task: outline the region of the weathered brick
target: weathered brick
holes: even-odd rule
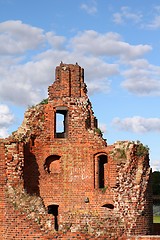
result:
[[[0,166],[1,172],[0,181],[0,222],[1,238],[6,239],[67,239],[126,239],[131,235],[147,235],[152,233],[152,199],[150,179],[151,172],[149,164],[148,150],[140,142],[119,141],[109,147],[98,127],[98,122],[94,115],[91,103],[87,95],[87,88],[84,82],[84,70],[77,64],[61,64],[56,69],[56,75],[54,83],[48,89],[49,101],[44,101],[26,111],[22,125],[9,138],[0,140]],[[63,120],[63,125],[59,128],[58,124],[59,114]]]

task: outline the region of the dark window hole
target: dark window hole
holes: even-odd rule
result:
[[[109,208],[110,209],[114,209],[114,205],[112,204],[105,204],[101,207]]]
[[[58,205],[52,204],[54,205],[49,205],[48,208],[48,214],[52,214],[54,217],[54,228],[57,232],[58,230],[58,209],[59,205]]]

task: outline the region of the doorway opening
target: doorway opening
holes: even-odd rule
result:
[[[58,230],[58,209],[59,205],[53,204],[54,205],[49,205],[48,208],[48,214],[52,214],[54,217],[54,228],[57,232]]]

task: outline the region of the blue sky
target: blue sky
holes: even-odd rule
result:
[[[139,140],[150,148],[151,167],[155,170],[160,170],[160,115],[159,111],[160,99],[160,4],[158,0],[84,0],[0,0],[0,137],[5,137],[13,131],[16,130],[23,120],[24,113],[28,106],[36,104],[47,97],[47,90],[54,80],[55,72],[55,67],[62,61],[65,63],[77,63],[85,69],[85,81],[88,87],[88,94],[93,106],[93,110],[106,139],[109,145],[119,140]]]

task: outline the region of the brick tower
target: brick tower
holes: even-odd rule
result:
[[[106,141],[102,138],[101,133],[97,126],[97,120],[94,116],[91,104],[88,98],[86,86],[84,82],[84,70],[77,64],[74,65],[61,63],[56,69],[55,81],[48,89],[49,94],[48,103],[45,105],[43,130],[40,135],[32,132],[35,141],[31,143],[32,147],[27,148],[25,160],[26,165],[31,156],[27,157],[30,151],[36,160],[37,166],[35,164],[34,179],[37,172],[37,178],[32,182],[27,180],[32,178],[29,165],[26,175],[25,187],[29,193],[39,193],[50,212],[57,215],[58,228],[63,229],[66,224],[70,224],[72,218],[72,228],[77,228],[77,224],[73,223],[79,219],[80,229],[83,229],[85,224],[84,215],[92,215],[101,214],[103,211],[103,205],[108,204],[112,209],[113,205],[112,193],[106,187],[109,181],[111,169],[115,166],[110,169],[107,157],[107,146]],[[115,183],[114,172],[110,182],[111,185]],[[33,182],[38,183],[35,187]]]

